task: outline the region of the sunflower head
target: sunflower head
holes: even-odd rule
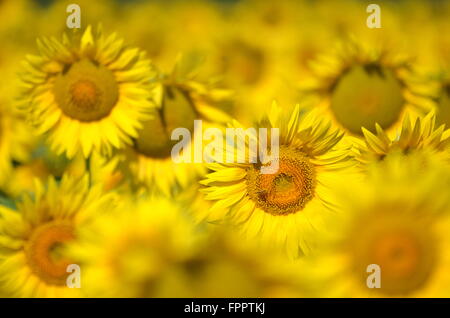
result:
[[[157,110],[154,117],[143,122],[143,127],[133,139],[133,144],[119,153],[122,159],[116,168],[131,178],[135,186],[161,190],[168,195],[174,187],[187,185],[190,180],[204,171],[203,166],[198,164],[190,165],[186,163],[175,163],[172,159],[172,150],[174,145],[181,141],[172,139],[172,133],[177,128],[184,128],[190,132],[191,138],[184,146],[191,149],[195,139],[202,138],[203,131],[194,129],[194,120],[201,120],[204,128],[215,125],[221,127],[230,117],[220,109],[222,104],[228,102],[231,94],[228,90],[216,88],[213,84],[200,82],[194,78],[197,72],[197,64],[189,59],[180,57],[170,73],[161,77],[156,85],[155,101],[157,102]]]
[[[394,207],[374,206],[373,209],[393,209],[385,214],[380,213],[373,217],[382,219],[382,221],[369,218],[362,220],[365,224],[354,224],[355,228],[351,229],[349,240],[354,239],[361,227],[365,226],[367,232],[359,236],[359,242],[345,242],[350,250],[352,265],[355,271],[360,274],[359,278],[361,285],[365,284],[367,279],[367,268],[371,263],[380,266],[382,273],[382,286],[380,291],[388,296],[405,295],[412,291],[421,289],[431,277],[437,265],[439,256],[438,251],[440,247],[432,223],[428,220],[404,215],[402,206]],[[401,215],[395,216],[396,212]]]
[[[31,270],[37,276],[50,285],[65,286],[67,277],[67,268],[72,262],[67,259],[62,257],[58,251],[63,245],[74,239],[74,229],[70,222],[50,222],[36,228],[31,235],[28,242],[25,247],[25,255]]]
[[[324,236],[326,243],[320,251],[317,272],[336,282],[336,295],[348,297],[365,295],[386,297],[425,296],[432,291],[437,295],[448,295],[448,292],[438,280],[449,275],[441,275],[449,261],[445,251],[449,247],[445,227],[448,223],[448,196],[449,172],[447,168],[441,169],[436,162],[424,166],[424,159],[419,153],[406,158],[397,154],[390,157],[380,164],[371,166],[367,178],[363,180],[364,186],[351,182],[341,187],[342,191],[340,196],[342,207],[347,212],[336,219],[330,232]],[[368,268],[372,265],[378,265],[380,272],[380,288],[371,288],[368,283],[370,272]],[[327,267],[319,265],[321,257],[327,259]]]
[[[191,95],[192,92],[189,89],[174,83],[168,83],[161,86],[162,93],[159,110],[157,114],[154,118],[144,122],[143,128],[136,139],[134,145],[134,149],[141,154],[153,158],[165,159],[170,158],[172,147],[178,142],[171,139],[171,134],[173,130],[179,127],[187,128],[192,134],[194,130],[194,120],[201,118],[196,109],[196,105]]]
[[[39,56],[27,56],[23,72],[21,77],[24,89],[23,99],[23,107],[29,114],[39,133],[46,133],[53,149],[59,154],[65,152],[70,159],[78,152],[82,152],[85,157],[89,156],[93,149],[110,154],[112,148],[119,148],[136,136],[142,122],[150,117],[155,105],[152,101],[154,90],[150,80],[157,74],[143,52],[136,48],[126,48],[114,33],[106,38],[100,27],[94,35],[90,25],[81,36],[74,34],[70,37],[64,35],[62,43],[54,38],[43,38],[38,40]]]
[[[343,134],[338,130],[331,129],[330,124],[317,118],[315,112],[307,113],[298,106],[291,113],[283,112],[275,102],[269,112],[256,124],[260,128],[279,128],[279,153],[270,157],[270,161],[263,164],[259,161],[251,161],[255,156],[250,142],[262,137],[251,134],[245,144],[246,159],[244,163],[214,163],[207,166],[213,171],[200,183],[206,186],[202,191],[206,194],[206,199],[216,201],[209,211],[211,220],[228,221],[238,226],[251,237],[256,235],[259,239],[270,241],[270,244],[280,244],[279,248],[294,257],[307,252],[311,249],[310,241],[314,226],[321,226],[320,215],[332,206],[324,198],[329,189],[324,185],[340,175],[336,171],[349,166],[352,161],[346,148],[335,149]],[[265,164],[270,164],[275,160],[278,170],[267,173],[260,168]],[[309,222],[317,223],[311,227]],[[235,128],[240,126],[234,121]],[[295,223],[300,224],[296,229]],[[241,146],[237,145],[235,151]],[[294,234],[288,234],[292,230]]]
[[[283,215],[293,213],[303,209],[308,202],[314,198],[316,183],[315,169],[308,158],[300,151],[286,147],[281,147],[278,161],[278,172],[274,174],[265,174],[261,173],[261,167],[253,165],[247,171],[247,181],[249,197],[255,202],[257,206],[265,211],[274,215]]]
[[[412,70],[410,58],[395,53],[386,48],[368,47],[363,43],[358,43],[354,39],[340,44],[332,54],[321,56],[311,64],[314,76],[302,84],[302,91],[306,94],[311,94],[319,99],[320,104],[337,124],[351,134],[361,136],[361,126],[373,131],[376,124],[386,130],[396,126],[402,118],[404,113],[409,110],[416,112],[421,112],[431,105],[430,97],[422,96],[416,92],[416,87],[422,84]]]
[[[70,117],[84,122],[97,121],[109,115],[111,111],[117,102],[119,93],[118,84],[115,79],[113,73],[105,67],[100,65],[96,65],[88,59],[84,59],[72,65],[68,71],[56,77],[53,89],[55,100],[60,106],[63,113]]]
[[[155,98],[158,106],[158,112],[156,117],[149,120],[144,123],[143,128],[135,140],[134,147],[136,151],[149,157],[165,159],[169,157],[172,148],[176,141],[171,140],[171,134],[174,129],[180,127],[187,128],[193,135],[194,129],[194,120],[199,119],[222,123],[226,122],[229,118],[225,113],[220,110],[221,104],[228,101],[232,93],[228,90],[217,88],[209,83],[203,83],[195,78],[198,72],[199,62],[195,56],[179,56],[171,72],[165,75],[161,76],[157,86],[157,93]]]
[[[66,249],[68,243],[76,240],[78,227],[102,210],[112,210],[114,204],[114,194],[104,194],[97,186],[90,188],[87,176],[80,178],[64,176],[59,183],[50,177],[46,185],[36,180],[34,193],[25,195],[17,201],[15,209],[2,206],[0,210],[2,218],[0,223],[1,251],[0,275],[3,283],[2,287],[8,295],[23,297],[38,296],[36,297],[74,296],[78,294],[79,290],[70,289],[67,285],[68,271],[68,266],[78,262],[67,254]]]

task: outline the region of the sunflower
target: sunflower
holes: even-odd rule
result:
[[[409,154],[416,151],[427,151],[441,154],[445,160],[450,160],[450,129],[446,129],[444,125],[436,127],[436,117],[432,111],[423,118],[417,118],[413,125],[408,115],[404,118],[401,130],[398,135],[390,136],[376,123],[376,135],[363,127],[362,130],[365,138],[363,143],[357,143],[357,147],[359,152],[357,156],[358,160],[365,163],[382,160],[391,153],[400,152],[404,154]]]
[[[202,128],[214,125],[220,127],[229,120],[229,116],[219,109],[217,105],[228,100],[230,96],[230,91],[216,88],[211,84],[205,84],[195,80],[195,70],[197,66],[188,59],[180,57],[171,73],[161,78],[157,85],[158,95],[156,99],[158,104],[157,115],[153,118],[143,122],[143,128],[133,140],[133,144],[116,153],[116,171],[120,172],[134,187],[161,191],[168,195],[174,190],[187,185],[190,181],[204,173],[204,166],[200,163],[175,162],[172,158],[171,154],[173,146],[180,141],[171,140],[172,131],[177,128],[187,128],[191,134],[191,140],[185,144],[185,150],[192,153],[198,149],[194,147],[194,140],[202,139],[203,129],[198,129],[194,129],[194,120],[202,120]]]
[[[29,132],[29,128],[24,118],[13,109],[10,102],[2,99],[0,102],[0,187],[4,190],[8,185],[9,178],[10,178],[13,171],[13,162],[19,163],[28,160],[29,156],[29,152],[33,146],[34,140],[33,136]]]
[[[347,213],[335,220],[333,230],[329,234],[324,233],[324,243],[316,258],[312,262],[313,268],[310,275],[315,275],[316,281],[321,281],[328,291],[322,291],[321,296],[344,297],[448,297],[450,293],[449,250],[450,238],[448,234],[449,218],[449,169],[442,169],[436,164],[424,167],[421,155],[406,157],[402,156],[393,156],[380,164],[372,166],[368,178],[362,183],[350,182],[342,186],[342,203]],[[376,265],[379,270],[378,282],[371,276]]]
[[[72,39],[64,35],[62,43],[54,38],[43,38],[38,40],[40,56],[28,56],[24,63],[24,71],[21,77],[24,86],[23,107],[30,115],[32,121],[40,134],[48,133],[48,139],[53,149],[57,154],[66,153],[70,159],[78,152],[82,152],[85,157],[89,156],[93,149],[107,153],[111,152],[112,148],[120,148],[126,143],[131,143],[131,138],[137,136],[138,129],[142,128],[142,121],[150,118],[154,105],[151,100],[152,92],[150,81],[156,74],[143,52],[136,48],[126,48],[114,33],[106,38],[99,27],[95,37],[89,25],[80,38],[75,35]]]
[[[58,155],[51,151],[45,141],[41,138],[33,144],[34,147],[29,149],[28,157],[26,161],[14,164],[14,168],[10,178],[4,187],[3,191],[10,197],[17,199],[25,192],[32,192],[34,188],[34,179],[37,178],[42,182],[46,182],[49,177],[53,177],[57,180],[61,179],[63,175],[69,175],[75,177],[81,177],[87,172],[86,161],[80,152],[74,158],[68,159],[64,154]]]
[[[126,203],[116,213],[102,216],[81,231],[81,239],[73,244],[69,249],[74,258],[81,259],[81,267],[83,271],[83,287],[88,296],[103,297],[244,297],[295,293],[294,275],[290,266],[276,261],[275,254],[270,261],[262,257],[258,249],[239,243],[235,235],[224,231],[211,233],[201,226],[196,226],[188,216],[187,209],[171,199],[160,196],[141,196],[133,203]]]
[[[207,166],[213,171],[200,183],[206,186],[202,191],[206,194],[206,199],[217,201],[210,210],[207,220],[229,222],[238,226],[249,237],[258,237],[263,241],[273,243],[292,257],[307,253],[313,248],[314,237],[321,226],[323,216],[335,209],[331,186],[335,180],[342,177],[340,170],[352,163],[346,149],[333,149],[342,138],[343,133],[330,128],[330,123],[317,119],[314,113],[303,114],[298,105],[288,117],[281,113],[281,109],[274,103],[268,115],[264,116],[257,126],[261,128],[279,128],[279,158],[271,158],[266,164],[278,163],[278,170],[274,173],[263,174],[261,161],[254,163],[252,150],[249,146],[249,140],[246,140],[244,163],[212,163]],[[251,134],[250,139],[259,139]]]
[[[364,42],[359,43],[353,38],[338,44],[333,53],[324,55],[311,62],[311,71],[313,75],[301,84],[302,94],[311,98],[326,115],[333,119],[334,123],[352,135],[361,136],[361,126],[373,132],[376,122],[383,129],[395,129],[401,121],[405,113],[409,112],[413,115],[423,114],[432,109],[433,103],[430,96],[424,95],[422,93],[425,82],[414,70],[410,57],[395,53],[384,45],[368,45]]]
[[[24,195],[22,200],[16,202],[17,210],[1,206],[0,211],[0,290],[8,296],[19,297],[71,297],[81,295],[80,290],[67,287],[66,282],[68,277],[67,266],[77,262],[66,255],[65,248],[67,242],[74,240],[79,226],[89,221],[92,216],[97,214],[101,211],[110,211],[113,203],[114,195],[110,194],[103,195],[98,186],[89,189],[88,177],[86,176],[81,179],[63,177],[59,185],[55,180],[50,178],[45,188],[41,182],[37,181],[34,193]]]

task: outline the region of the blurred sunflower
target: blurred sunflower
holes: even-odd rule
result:
[[[230,91],[216,88],[210,84],[204,84],[195,80],[196,63],[184,58],[180,58],[171,73],[160,80],[157,85],[159,94],[155,99],[158,105],[156,117],[143,122],[143,128],[133,140],[133,145],[117,153],[116,168],[121,174],[135,186],[150,189],[156,189],[168,195],[177,187],[184,187],[191,181],[206,171],[201,163],[175,162],[171,156],[172,148],[179,141],[170,139],[175,128],[187,128],[191,134],[191,139],[185,143],[185,150],[193,155],[197,150],[194,146],[194,140],[202,139],[202,131],[194,130],[194,120],[202,120],[202,127],[206,128],[214,122],[219,127],[229,120],[229,116],[218,108],[217,105],[229,99]]]
[[[312,76],[301,84],[301,91],[305,94],[317,99],[319,107],[340,127],[352,135],[361,136],[361,126],[373,132],[376,122],[383,129],[395,129],[400,123],[405,113],[409,112],[413,115],[425,113],[432,109],[433,103],[430,96],[423,95],[425,81],[414,73],[410,58],[396,53],[382,45],[369,45],[364,42],[358,42],[354,38],[338,45],[333,53],[321,56],[311,62]]]
[[[322,218],[336,208],[333,201],[332,182],[342,177],[339,170],[353,163],[346,149],[333,149],[344,135],[340,131],[331,129],[330,123],[317,119],[313,113],[303,114],[298,106],[287,116],[281,113],[281,109],[274,103],[269,113],[258,123],[256,127],[279,128],[279,157],[272,160],[278,161],[278,169],[277,173],[261,174],[261,163],[251,163],[254,155],[247,139],[245,147],[246,158],[245,163],[214,163],[207,165],[212,171],[201,183],[207,187],[201,190],[206,194],[206,199],[217,201],[207,215],[207,219],[212,221],[225,220],[238,225],[248,237],[257,237],[263,241],[276,245],[292,257],[307,253],[313,248],[314,239],[319,230],[323,227]],[[257,136],[249,137],[258,141]]]
[[[9,102],[4,100],[0,100],[0,187],[3,189],[8,186],[13,168],[13,162],[24,162],[30,157],[29,153],[34,142],[34,138],[29,132],[29,128],[22,116],[13,110]]]
[[[69,175],[75,177],[81,177],[87,172],[87,164],[82,154],[78,153],[74,158],[68,159],[64,154],[58,155],[51,151],[44,140],[40,139],[35,141],[32,148],[30,147],[27,160],[14,165],[14,169],[10,179],[8,181],[3,190],[9,197],[17,199],[25,192],[32,192],[34,188],[34,179],[37,178],[42,182],[46,182],[49,177],[53,177],[57,180],[61,179],[63,175]]]
[[[357,143],[358,152],[357,159],[363,163],[382,160],[391,153],[400,152],[404,154],[409,154],[416,151],[426,151],[434,153],[438,153],[442,156],[444,160],[450,160],[450,129],[446,129],[444,124],[436,128],[435,114],[431,112],[423,118],[416,118],[413,125],[408,115],[405,116],[399,135],[394,136],[390,136],[376,123],[376,135],[363,127],[362,130],[365,138],[363,143]]]
[[[147,52],[148,55],[158,66],[163,60],[170,59],[173,64],[173,56],[170,55],[172,46],[177,47],[178,42],[170,41],[167,36],[168,30],[171,30],[170,25],[171,19],[168,20],[167,3],[148,1],[132,2],[122,2],[120,9],[121,18],[118,21],[126,21],[126,23],[115,23],[118,32],[132,36],[133,42]],[[178,54],[181,50],[177,50]],[[152,21],[151,24],[147,22]]]
[[[271,294],[275,295],[295,293],[294,272],[288,272],[289,265],[275,262],[275,255],[269,261],[260,255],[255,248],[249,249],[247,245],[238,244],[234,235],[228,235],[224,232],[213,234],[201,227],[195,226],[186,213],[186,209],[169,198],[154,196],[141,197],[133,203],[123,205],[123,209],[117,213],[102,216],[81,231],[81,240],[72,245],[70,250],[74,257],[82,260],[83,276],[83,289],[88,295],[99,297],[253,297]],[[275,263],[278,267],[274,272]]]
[[[67,242],[74,240],[79,226],[101,211],[110,211],[113,203],[113,194],[103,194],[98,187],[89,188],[87,175],[81,179],[63,177],[59,185],[51,178],[45,188],[41,182],[37,181],[34,193],[24,195],[21,201],[17,201],[17,210],[0,205],[0,270],[1,292],[11,297],[72,297],[81,295],[79,290],[66,287],[67,271],[67,266],[75,262],[66,255],[65,248]]]
[[[62,43],[54,38],[43,38],[37,41],[41,56],[28,56],[24,64],[24,71],[21,76],[24,88],[22,99],[24,108],[29,114],[39,134],[47,133],[51,145],[57,154],[66,153],[70,159],[78,152],[82,152],[85,157],[89,156],[93,149],[108,153],[114,148],[120,148],[126,143],[131,143],[131,138],[137,136],[137,130],[142,127],[142,121],[150,118],[154,105],[151,101],[151,91],[150,81],[156,74],[143,52],[136,48],[127,48],[123,46],[123,41],[117,38],[116,33],[105,38],[100,27],[94,37],[89,25],[80,38],[75,35],[72,39],[64,35]]]
[[[217,73],[221,75],[226,86],[232,88],[236,93],[235,104],[229,114],[238,119],[245,124],[251,124],[255,115],[267,110],[260,107],[270,106],[272,100],[277,99],[288,105],[294,104],[296,100],[292,99],[292,92],[296,93],[294,84],[285,74],[291,75],[291,72],[285,72],[287,58],[285,52],[290,39],[295,38],[297,29],[291,22],[297,19],[295,5],[282,2],[268,1],[243,1],[230,8],[230,14],[226,18],[224,27],[219,34],[212,39],[215,46],[209,55],[211,68],[215,68]]]
[[[343,297],[448,297],[450,293],[449,283],[450,275],[448,268],[450,263],[448,227],[450,223],[449,214],[449,169],[441,169],[437,164],[424,168],[422,156],[393,156],[382,163],[371,168],[369,175],[363,184],[345,181],[341,187],[343,204],[347,213],[341,215],[341,219],[335,219],[333,232],[323,234],[324,244],[313,264],[313,269],[310,274],[315,275],[315,279],[325,279],[318,286],[327,286],[327,291],[321,290],[320,296]],[[367,268],[372,264],[378,265],[380,270],[380,288],[369,288],[368,284],[370,272]]]

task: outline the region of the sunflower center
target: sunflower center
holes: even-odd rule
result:
[[[118,86],[113,73],[105,67],[86,59],[84,59],[73,64],[55,79],[53,90],[56,102],[64,114],[74,119],[87,122],[99,120],[109,115],[117,102],[119,93]]]
[[[445,124],[448,129],[450,126],[450,84],[447,84],[443,89],[440,98],[439,97],[438,108],[436,118],[436,120],[439,125],[444,124]]]
[[[404,101],[401,83],[392,71],[379,65],[370,64],[362,66],[355,66],[351,68],[341,77],[333,88],[330,103],[331,109],[337,121],[345,128],[352,133],[362,135],[361,126],[372,131],[375,127],[375,122],[385,129],[390,128],[399,118],[403,109]]]
[[[381,291],[386,294],[391,295],[405,295],[415,291],[424,286],[429,279],[434,269],[436,261],[435,241],[429,233],[421,229],[420,232],[401,227],[388,229],[379,229],[375,234],[371,236],[366,247],[366,252],[362,246],[360,246],[354,261],[358,262],[362,260],[368,264],[361,264],[361,273],[364,273],[364,283],[367,276],[365,272],[365,266],[372,264],[376,264],[380,266],[381,272]]]
[[[25,252],[28,263],[33,273],[48,284],[62,286],[66,285],[67,271],[67,266],[73,263],[63,257],[61,250],[65,243],[74,239],[73,228],[70,224],[52,222],[43,225],[34,230],[28,242],[25,247]]]
[[[314,196],[316,181],[315,172],[314,168],[307,158],[301,152],[284,147],[280,147],[279,163],[279,170],[274,174],[261,174],[260,169],[261,165],[253,165],[247,172],[247,183],[249,196],[256,204],[260,208],[266,212],[275,215],[285,215],[298,212],[304,208],[305,206]]]
[[[276,177],[274,181],[274,188],[276,192],[285,192],[293,190],[295,187],[294,180],[293,182],[293,177],[285,174],[281,174]]]
[[[146,156],[154,158],[165,158],[170,157],[172,148],[178,141],[171,139],[172,131],[176,128],[187,128],[192,134],[194,129],[194,121],[197,116],[194,103],[186,90],[176,86],[165,86],[161,108],[156,116],[150,120],[144,123],[144,126],[135,142],[135,147],[136,151]]]
[[[72,101],[78,108],[87,110],[95,108],[98,103],[100,99],[99,92],[95,84],[89,80],[80,80],[72,85],[71,89]]]

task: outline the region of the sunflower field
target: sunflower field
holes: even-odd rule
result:
[[[450,1],[276,0],[95,0],[0,0],[0,297],[215,298],[245,297],[286,298],[346,297],[450,297],[450,72]],[[277,140],[276,157],[254,159],[251,145],[261,146],[260,129],[270,129],[271,154]],[[228,131],[237,131],[243,142],[228,139]],[[276,163],[276,170],[264,174],[264,167]]]

